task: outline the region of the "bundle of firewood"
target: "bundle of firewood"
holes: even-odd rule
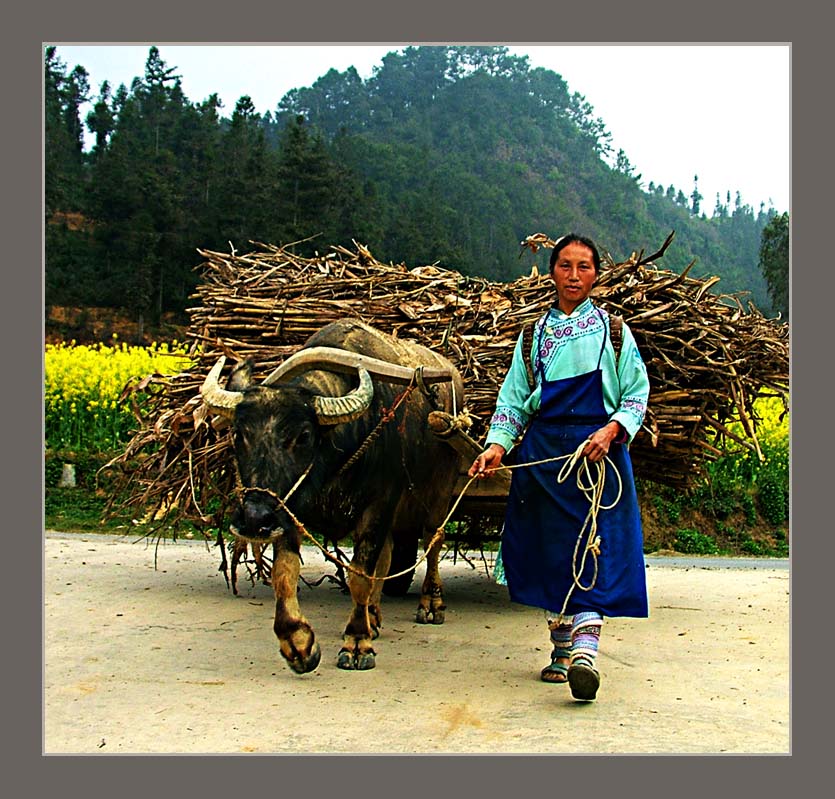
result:
[[[199,386],[221,353],[232,361],[252,359],[255,379],[264,378],[323,325],[344,317],[358,317],[384,331],[425,344],[455,362],[464,378],[467,408],[475,421],[469,433],[478,440],[486,430],[522,325],[539,317],[556,298],[546,267],[509,283],[490,282],[431,265],[414,268],[380,263],[360,244],[353,250],[334,246],[326,255],[306,259],[294,254],[292,245],[277,247],[258,243],[255,250],[244,255],[200,251],[205,261],[188,332],[196,365],[188,371],[172,377],[153,376],[129,388],[127,396],[156,383],[159,389],[141,415],[141,428],[113,465],[121,465],[120,494],[130,504],[161,510],[175,503],[180,517],[210,522],[225,510],[225,499],[211,515],[205,509],[230,489],[233,473],[228,433],[212,429],[199,397]],[[759,453],[754,398],[765,393],[788,397],[788,326],[769,319],[737,297],[711,293],[718,277],[702,280],[658,268],[655,263],[670,243],[672,234],[659,251],[645,258],[641,251],[620,264],[607,257],[592,296],[600,306],[623,317],[634,335],[650,374],[651,394],[645,423],[630,448],[636,475],[682,489],[691,486],[707,459],[719,457],[730,440]],[[535,234],[520,244],[533,251],[553,246],[547,235]]]

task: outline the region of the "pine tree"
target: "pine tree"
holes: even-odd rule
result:
[[[104,81],[101,86],[98,99],[86,118],[87,127],[95,135],[95,142],[93,148],[94,157],[100,156],[105,150],[115,126],[116,113],[114,109],[114,103],[111,93],[111,88],[108,81]]]
[[[85,193],[88,177],[79,107],[86,101],[89,89],[87,71],[78,65],[68,74],[53,45],[44,50],[44,152],[45,274],[44,285],[46,304],[51,305],[83,304],[96,285],[93,269],[94,255],[91,251],[89,224],[85,217]]]
[[[763,230],[761,240],[759,256],[759,267],[767,283],[774,310],[782,314],[785,319],[789,319],[789,253],[790,237],[788,212],[773,217]]]
[[[246,249],[251,241],[278,241],[281,234],[280,212],[278,206],[280,197],[276,185],[275,156],[267,147],[265,129],[250,96],[245,94],[237,102],[228,128],[222,136],[220,144],[220,158],[217,164],[217,187],[212,204],[216,212],[218,228],[224,243],[229,242],[238,250]]]
[[[95,222],[97,247],[101,250],[102,292],[99,302],[129,307],[140,320],[158,323],[164,311],[184,302],[194,283],[193,268],[197,259],[185,194],[190,184],[189,156],[194,151],[187,122],[191,111],[174,68],[168,68],[155,47],[150,47],[143,79],[135,78],[129,93],[121,86],[109,109],[115,119],[105,152],[97,152],[89,208]],[[96,123],[107,129],[102,116],[96,116]]]
[[[299,116],[284,129],[277,169],[277,182],[282,240],[288,242],[298,241],[322,234],[330,228],[335,218],[335,196],[339,189],[337,172],[321,135],[310,130],[303,117]],[[310,251],[310,245],[300,247],[300,251]]]
[[[76,66],[68,75],[65,63],[58,58],[56,46],[45,47],[44,76],[44,116],[45,178],[45,206],[48,216],[57,211],[79,211],[82,205],[84,180],[83,128],[80,119],[80,107],[87,99],[89,89],[88,76],[84,67]]]
[[[698,175],[694,175],[694,187],[690,198],[691,200],[691,212],[693,216],[698,216],[700,212],[700,202],[703,198],[698,189]]]

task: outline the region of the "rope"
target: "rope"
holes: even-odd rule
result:
[[[598,574],[598,561],[602,539],[597,533],[597,518],[599,511],[611,509],[621,500],[623,485],[621,475],[612,460],[606,455],[602,460],[595,463],[597,470],[596,476],[592,476],[588,458],[583,460],[576,477],[577,486],[589,501],[589,510],[576,540],[572,560],[572,583],[567,594],[558,618],[558,624],[562,623],[568,603],[575,589],[589,591],[594,588]],[[492,472],[544,464],[562,460],[566,461],[558,473],[556,479],[558,484],[564,483],[580,460],[588,439],[586,439],[570,454],[516,465],[495,467],[486,471]],[[609,505],[602,505],[603,490],[605,486],[607,461],[614,471],[618,484],[617,494]],[[593,574],[589,583],[584,585],[581,580],[590,553],[593,561]],[[468,488],[474,477],[466,484],[464,491]],[[584,536],[586,541],[580,553]]]
[[[335,557],[309,533],[303,524],[287,506],[286,502],[296,490],[312,469],[313,461],[288,492],[283,499],[270,489],[257,487],[244,488],[236,461],[236,492],[242,496],[252,492],[265,493],[274,499],[290,517],[301,534],[315,545],[331,562],[369,580],[390,579],[403,575],[417,567],[427,556],[429,551],[444,529],[446,522],[437,529],[423,555],[414,566],[382,578],[372,577]],[[414,390],[419,387],[430,398],[434,397],[430,387],[426,385],[423,379],[423,367],[419,366],[415,370],[411,382],[395,400],[389,410],[385,409],[381,418],[360,447],[337,472],[337,478],[350,468],[368,449],[381,434],[383,426],[393,420],[400,405],[409,399]],[[262,543],[273,543],[281,538],[281,532],[276,532]],[[234,537],[245,540],[234,528],[229,528]]]
[[[622,479],[617,468],[607,455],[595,464],[598,475],[592,476],[588,459],[582,460],[582,467],[577,469],[577,486],[589,501],[590,507],[577,538],[572,559],[572,584],[566,596],[558,621],[562,622],[566,608],[575,588],[589,592],[596,583],[598,572],[598,559],[602,539],[597,533],[597,516],[599,511],[613,508],[622,496]],[[256,491],[270,495],[289,516],[300,533],[317,547],[328,560],[358,576],[373,582],[394,579],[414,570],[426,559],[433,546],[444,534],[446,526],[471,485],[480,476],[476,475],[469,479],[450,508],[445,519],[438,527],[415,564],[396,573],[381,577],[372,576],[334,556],[308,532],[304,525],[288,507],[286,503],[312,469],[312,462],[283,499],[268,488],[244,488],[236,467],[236,492],[243,494]],[[485,471],[489,473],[530,467],[560,461],[566,461],[557,475],[557,483],[564,483],[580,460],[588,439],[586,439],[570,454],[520,464],[504,465]],[[341,469],[339,475],[351,465],[385,424],[393,419],[396,410],[418,385],[413,381],[397,399],[390,410],[386,413],[358,451]],[[617,495],[610,505],[602,505],[602,497],[605,484],[607,462],[611,465],[618,482]],[[593,559],[594,571],[589,585],[582,585],[581,578],[590,552]],[[587,539],[577,568],[577,561],[584,535]],[[281,536],[280,531],[263,542],[268,543],[278,540]],[[237,539],[242,537],[234,530],[230,530]]]
[[[431,549],[444,533],[447,524],[464,495],[476,477],[471,478],[467,483],[450,509],[444,521],[438,527],[415,564],[396,573],[381,577],[371,576],[356,567],[333,556],[305,527],[295,514],[287,506],[286,502],[295,491],[310,471],[313,464],[310,465],[283,499],[270,489],[254,487],[250,488],[244,488],[236,468],[237,485],[235,490],[241,494],[257,491],[268,495],[274,499],[288,515],[302,536],[306,538],[322,552],[326,559],[356,575],[372,581],[378,580],[383,581],[396,578],[414,570],[427,558]],[[278,540],[281,536],[280,531],[264,541],[268,543]],[[242,537],[232,529],[233,534],[237,539]]]
[[[592,479],[588,460],[583,461],[583,467],[577,471],[577,485],[590,501],[590,509],[576,542],[573,560],[573,582],[564,603],[560,616],[560,622],[575,586],[586,591],[593,589],[597,576],[597,557],[600,553],[601,538],[597,534],[597,512],[615,507],[622,494],[622,480],[616,466],[606,455],[602,461],[597,463],[597,477]],[[475,480],[479,479],[477,475],[469,479],[450,508],[445,519],[438,527],[415,564],[396,573],[381,577],[371,576],[360,569],[335,557],[307,531],[303,524],[287,506],[285,502],[305,477],[306,472],[283,500],[268,489],[244,489],[245,492],[257,490],[269,494],[286,512],[302,535],[314,544],[328,560],[356,575],[372,581],[383,581],[396,578],[414,570],[427,558],[431,549],[444,533],[445,528],[467,491]],[[496,467],[486,471],[493,472],[535,466],[562,460],[567,460],[557,476],[557,483],[564,483],[581,457],[587,441],[583,441],[572,454],[519,464]],[[606,460],[611,465],[618,480],[618,494],[610,505],[601,505],[603,489],[605,482]],[[591,583],[585,587],[580,581],[589,551],[594,559],[594,573]],[[588,526],[588,542],[584,548],[579,569],[576,564],[581,542]],[[583,475],[588,479],[588,483],[583,482]]]
[[[383,426],[394,419],[397,410],[402,403],[408,399],[417,386],[413,379],[412,383],[398,396],[390,409],[384,412],[374,429],[372,430],[358,449],[338,471],[336,477],[339,477],[356,463],[357,460],[365,453],[381,434]]]
[[[599,511],[613,508],[620,500],[623,488],[622,479],[616,466],[607,456],[594,464],[597,468],[597,477],[592,477],[588,459],[584,460],[582,468],[577,470],[577,486],[589,501],[590,507],[576,541],[572,561],[573,580],[565,599],[558,620],[558,624],[562,623],[568,603],[575,588],[588,592],[595,586],[598,574],[598,560],[602,539],[597,533],[597,518]],[[602,505],[602,496],[605,485],[607,460],[613,469],[618,482],[616,498],[608,505]],[[564,483],[575,465],[586,442],[584,440],[557,475],[557,483]],[[592,579],[588,585],[583,585],[581,579],[589,553],[592,555],[594,569]],[[579,567],[577,560],[585,533],[586,543],[582,550]],[[583,481],[584,476],[588,482]]]

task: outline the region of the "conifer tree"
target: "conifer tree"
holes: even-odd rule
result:
[[[698,189],[698,175],[694,175],[694,187],[690,197],[691,201],[691,212],[693,216],[698,216],[700,212],[700,202],[703,198]]]
[[[288,242],[298,241],[323,234],[330,230],[335,219],[336,197],[340,189],[337,171],[321,135],[310,129],[302,116],[297,116],[283,131],[277,171],[277,180],[279,216],[283,241]],[[328,243],[319,241],[317,245],[300,245],[300,251],[310,251],[311,247],[321,248]]]
[[[785,319],[789,319],[789,284],[790,248],[789,213],[782,213],[773,217],[765,227],[762,233],[759,256],[759,266],[767,283],[774,310],[782,314]]]
[[[65,63],[58,58],[56,46],[45,47],[44,80],[45,207],[48,215],[55,211],[77,211],[81,209],[83,194],[84,175],[83,130],[80,118],[80,107],[87,99],[89,88],[87,71],[81,66],[76,66],[68,75]]]

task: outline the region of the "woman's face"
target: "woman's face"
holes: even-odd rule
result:
[[[558,305],[563,312],[570,313],[582,302],[587,298],[594,284],[597,275],[595,269],[592,250],[587,246],[578,242],[571,242],[561,250],[551,271],[551,275],[556,287],[558,296]]]

